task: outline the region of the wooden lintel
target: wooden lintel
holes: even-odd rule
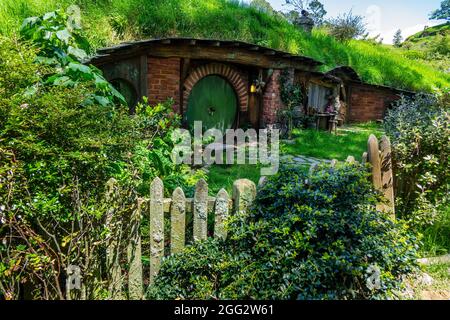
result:
[[[174,57],[189,59],[210,60],[247,65],[268,69],[278,69],[293,68],[298,70],[311,71],[315,70],[315,65],[306,60],[298,60],[290,58],[285,58],[274,55],[268,55],[262,54],[254,50],[253,51],[246,47],[234,48],[231,50],[226,50],[222,47],[216,47],[198,43],[197,45],[181,44],[174,46],[168,46],[160,43],[149,46],[143,46],[132,48],[129,50],[112,54],[107,57],[92,60],[92,63],[98,66],[108,63],[144,54],[148,54],[150,56],[167,58]],[[253,48],[261,48],[256,46]]]

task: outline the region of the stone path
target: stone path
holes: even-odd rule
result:
[[[299,165],[310,166],[322,163],[331,163],[331,160],[322,159],[300,155],[283,155],[281,156],[280,157],[280,161],[281,163],[290,164],[295,164]]]
[[[283,155],[280,154],[280,162],[284,164],[298,165],[303,166],[308,166],[308,167],[322,163],[331,163],[331,160],[322,159],[318,158],[301,155],[289,155],[291,154]],[[237,149],[237,147],[233,145],[232,146],[228,146],[224,144],[211,144],[210,147],[215,150],[220,152],[224,152],[230,149]],[[246,159],[248,162],[248,154],[246,151]],[[250,146],[250,144],[246,142],[246,147]],[[205,166],[204,169],[206,169],[210,166]],[[257,147],[257,143],[253,145]],[[287,140],[282,140],[285,142]]]

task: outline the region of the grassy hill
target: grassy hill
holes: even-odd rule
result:
[[[409,37],[405,40],[404,44],[410,44],[412,48],[420,48],[424,49],[427,45],[432,44],[437,40],[435,39],[439,37],[450,36],[450,23],[443,24],[428,28]]]
[[[94,47],[105,46],[120,42],[153,37],[178,36],[241,40],[309,56],[325,63],[323,71],[342,65],[352,66],[366,82],[387,85],[406,89],[430,91],[450,87],[450,75],[437,70],[428,64],[414,58],[409,58],[400,50],[367,41],[351,41],[347,43],[338,42],[321,30],[315,30],[311,36],[305,34],[278,15],[271,15],[245,5],[237,1],[216,0],[54,0],[1,0],[0,5],[0,34],[10,35],[15,32],[25,17],[36,15],[75,3],[82,8],[84,27]]]
[[[402,45],[402,49],[406,50],[404,52],[408,58],[430,65],[445,72],[450,73],[450,23],[446,23],[437,26],[431,27],[407,38]]]

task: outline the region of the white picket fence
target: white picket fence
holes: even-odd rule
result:
[[[208,232],[216,238],[226,238],[227,234],[225,225],[228,216],[237,211],[245,211],[255,198],[256,194],[256,187],[253,182],[245,179],[234,181],[232,197],[222,188],[215,197],[208,197],[208,185],[202,178],[197,184],[195,189],[194,198],[186,198],[181,188],[176,188],[171,198],[164,198],[164,186],[161,179],[157,178],[152,182],[150,189],[150,199],[139,199],[130,220],[131,226],[127,253],[128,261],[128,299],[142,299],[144,294],[142,255],[140,227],[142,215],[148,215],[150,223],[149,235],[150,239],[150,286],[159,272],[164,253],[165,241],[170,240],[170,254],[181,252],[186,244],[186,213],[192,213],[193,219],[193,241],[199,241],[207,238]],[[361,163],[371,163],[372,179],[374,186],[384,194],[387,201],[379,204],[378,209],[390,213],[394,218],[394,203],[393,180],[390,143],[388,137],[383,137],[380,142],[373,134],[368,141],[368,150],[362,156]],[[119,251],[122,228],[115,225],[108,226],[109,230],[117,230],[111,234],[107,250],[107,262],[111,284],[109,290],[111,299],[123,299],[123,277],[119,260]],[[170,238],[165,240],[164,218],[165,213],[170,213]],[[214,230],[208,230],[208,213],[214,214]],[[113,208],[108,213],[107,224],[112,222],[115,212]],[[108,183],[108,190],[116,190],[115,181],[111,179]],[[347,162],[356,162],[353,156],[348,156]],[[335,166],[337,161],[333,160],[331,165]],[[315,167],[311,167],[311,174],[313,174]],[[110,193],[110,198],[115,196]]]

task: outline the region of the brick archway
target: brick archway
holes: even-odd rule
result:
[[[198,81],[207,76],[212,75],[217,75],[221,76],[230,82],[234,89],[236,93],[239,103],[239,111],[247,111],[248,96],[247,81],[243,79],[242,75],[234,68],[230,66],[224,64],[216,63],[211,63],[199,67],[194,70],[187,78],[184,83],[183,102],[183,110],[186,111],[189,97],[192,89]]]

